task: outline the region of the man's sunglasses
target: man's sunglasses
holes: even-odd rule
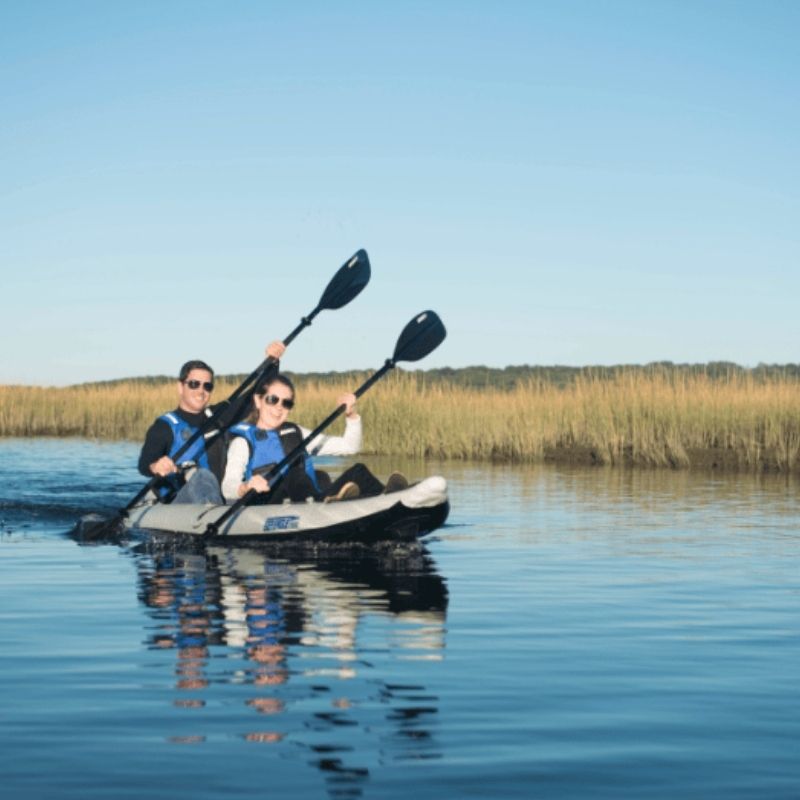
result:
[[[264,400],[267,404],[272,406],[276,405],[280,403],[284,409],[291,410],[294,405],[294,399],[289,399],[281,398],[273,394],[264,396]]]
[[[207,392],[212,392],[214,388],[214,382],[202,382],[198,380],[192,379],[190,380],[184,380],[183,383],[190,389],[195,390],[201,387]]]

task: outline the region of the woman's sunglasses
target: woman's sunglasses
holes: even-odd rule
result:
[[[294,399],[289,399],[281,398],[273,394],[268,395],[264,396],[264,400],[267,404],[272,406],[276,405],[280,403],[283,408],[289,410],[293,408],[294,404]]]
[[[190,380],[184,380],[183,383],[190,389],[195,390],[201,387],[207,392],[212,392],[214,388],[214,382],[202,382],[198,380],[192,379]]]

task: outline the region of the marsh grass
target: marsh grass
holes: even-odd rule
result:
[[[534,378],[507,390],[459,387],[440,381],[427,381],[424,373],[393,373],[374,387],[359,403],[365,426],[364,452],[405,456],[517,462],[577,459],[594,463],[684,467],[706,462],[746,468],[770,468],[788,471],[800,468],[800,381],[792,376],[759,379],[741,374],[716,379],[667,369],[649,374],[621,369],[611,376],[581,376],[565,388]],[[80,436],[92,438],[140,440],[153,419],[176,404],[175,384],[148,385],[137,381],[113,384],[52,388],[0,386],[0,436]],[[338,393],[356,388],[362,380],[320,381],[297,379],[299,405],[294,420],[312,428],[333,410]],[[225,398],[237,384],[219,382],[216,397]],[[343,424],[337,421],[330,432],[339,433]]]

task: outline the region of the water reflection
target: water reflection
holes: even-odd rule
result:
[[[174,653],[174,707],[208,714],[197,724],[210,726],[214,734],[236,735],[247,741],[301,749],[309,762],[324,773],[331,794],[358,796],[374,760],[439,757],[434,727],[440,698],[413,681],[396,682],[386,678],[405,660],[443,658],[448,590],[424,547],[402,553],[373,550],[345,551],[302,559],[280,559],[255,549],[211,547],[199,554],[154,550],[143,545],[135,554],[140,597],[151,621],[145,641],[151,651]],[[234,702],[247,711],[225,716],[228,731],[220,730],[216,707]],[[170,742],[188,744],[206,741],[207,731],[194,729],[183,735],[168,737]]]
[[[449,475],[455,511],[450,521],[470,520],[464,530],[451,530],[451,537],[468,538],[487,546],[558,545],[567,539],[615,551],[619,555],[656,555],[678,560],[692,556],[698,548],[730,552],[733,533],[739,546],[754,544],[792,555],[798,539],[796,499],[800,485],[797,475],[736,473],[658,469],[571,468],[540,465],[513,468],[496,466],[489,470],[469,465],[451,465]],[[469,487],[461,494],[459,486]]]
[[[553,495],[572,496],[576,502],[594,502],[598,510],[605,510],[609,504],[622,500],[636,503],[638,507],[683,507],[722,501],[762,502],[765,494],[790,501],[800,488],[800,474],[736,472],[705,470],[679,470],[663,468],[633,469],[532,464],[528,465],[476,464],[450,462],[432,465],[431,469],[447,475],[450,486],[457,496],[459,485],[469,486],[470,495],[454,504],[454,510],[460,510],[465,499],[479,506],[487,503],[552,501]],[[785,510],[792,511],[790,503]]]

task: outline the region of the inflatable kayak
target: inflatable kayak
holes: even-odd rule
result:
[[[417,539],[440,527],[445,521],[449,512],[446,480],[440,476],[431,476],[404,490],[376,496],[328,503],[318,502],[247,506],[222,525],[212,541],[243,542],[297,542],[366,543],[389,541],[407,541]],[[228,507],[221,505],[172,504],[146,504],[132,508],[123,522],[129,532],[148,531],[164,532],[202,539],[209,524],[222,516]]]

